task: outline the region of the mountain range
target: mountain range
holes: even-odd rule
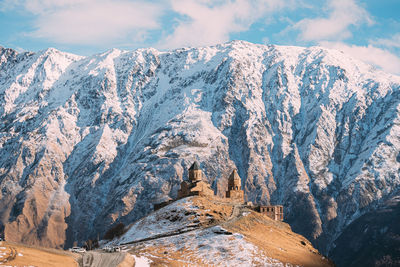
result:
[[[286,221],[294,231],[305,236],[324,254],[341,255],[339,245],[348,242],[350,225],[366,214],[376,214],[400,194],[400,77],[383,72],[344,53],[319,47],[298,47],[252,44],[241,40],[213,46],[162,51],[151,48],[128,51],[113,49],[104,53],[84,57],[62,52],[52,48],[43,51],[19,53],[11,49],[0,47],[0,229],[8,240],[53,247],[70,247],[73,243],[95,238],[117,223],[128,224],[150,213],[154,204],[176,198],[180,182],[187,178],[189,166],[197,159],[216,195],[224,196],[228,177],[234,168],[238,170],[247,201],[260,204],[283,204]],[[386,229],[385,220],[377,221],[377,229]],[[384,253],[373,260],[379,262],[388,255]]]

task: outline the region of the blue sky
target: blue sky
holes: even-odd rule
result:
[[[317,45],[338,49],[392,73],[400,74],[400,0],[392,0],[242,0],[164,0],[148,1],[126,0],[0,0],[0,46],[23,50],[36,51],[51,47],[64,51],[82,55],[88,55],[105,51],[111,48],[132,49],[147,47],[154,47],[161,50],[171,49],[187,46],[198,46],[211,45],[239,39],[255,43],[268,44],[309,46]]]

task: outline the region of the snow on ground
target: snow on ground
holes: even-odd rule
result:
[[[181,229],[189,229],[198,225],[188,218],[189,216],[195,213],[198,207],[194,206],[190,199],[185,198],[177,201],[171,205],[165,207],[134,223],[126,233],[119,239],[111,242],[121,244],[162,234],[175,232]]]
[[[193,263],[210,264],[218,266],[285,266],[277,260],[270,258],[252,244],[246,241],[243,235],[229,232],[220,226],[215,226],[210,228],[201,230],[197,230],[179,235],[150,241],[144,243],[145,247],[151,249],[151,247],[167,247],[172,254],[175,252],[184,254],[183,259],[186,263]]]
[[[135,267],[150,267],[150,263],[152,262],[151,260],[143,256],[138,257],[134,255],[132,255],[135,259]]]

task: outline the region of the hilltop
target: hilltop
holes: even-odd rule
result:
[[[130,225],[124,235],[108,243],[107,245],[126,245],[128,252],[137,256],[145,257],[155,265],[181,266],[186,265],[207,266],[211,265],[222,266],[284,266],[288,263],[303,266],[332,266],[334,265],[318,252],[306,238],[293,232],[288,224],[273,220],[266,216],[248,209],[242,204],[235,204],[219,198],[209,198],[193,196],[178,200],[158,210]]]

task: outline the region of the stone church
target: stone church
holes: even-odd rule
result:
[[[201,170],[197,161],[195,161],[189,169],[189,180],[182,181],[181,186],[181,187],[178,191],[178,198],[181,198],[189,196],[214,196],[214,191],[213,191],[208,183],[202,180],[203,178],[203,174]]]

